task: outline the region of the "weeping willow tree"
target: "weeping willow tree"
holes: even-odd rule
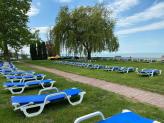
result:
[[[91,59],[91,53],[97,52],[108,51],[110,52],[117,51],[119,47],[119,44],[117,38],[114,34],[114,30],[115,22],[111,15],[112,14],[110,10],[103,7],[104,6],[97,5],[93,7],[80,7],[75,9],[71,11],[66,7],[63,7],[59,13],[58,17],[57,18],[56,23],[53,29],[55,42],[61,46],[62,48],[66,48],[69,52],[76,54],[78,53],[82,53],[86,54],[88,59]]]

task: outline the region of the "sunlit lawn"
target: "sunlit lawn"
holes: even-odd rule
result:
[[[56,80],[57,82],[55,86],[60,89],[64,89],[73,87],[77,87],[82,89],[87,92],[82,103],[82,104],[76,106],[72,106],[66,101],[64,101],[47,105],[44,110],[42,114],[36,117],[32,118],[25,118],[25,117],[22,112],[18,111],[13,111],[13,107],[11,106],[10,99],[11,95],[7,90],[3,90],[2,84],[6,80],[2,77],[0,77],[1,84],[0,89],[0,123],[73,123],[74,120],[78,117],[98,110],[102,111],[105,115],[106,116],[110,116],[121,111],[123,109],[129,109],[142,115],[146,117],[147,117],[164,122],[164,110],[146,104],[142,104],[131,100],[113,93],[109,92],[93,87],[75,82],[69,80],[65,80],[64,78],[56,76],[53,74],[47,72],[41,71],[36,71],[39,73],[43,73],[47,75],[47,78],[50,78]],[[26,89],[23,95],[34,94],[38,93],[40,87],[36,89],[32,88],[33,89]],[[17,64],[19,67],[25,70],[30,70],[32,69],[22,64]],[[89,123],[96,122],[96,120],[91,121],[93,122],[86,122],[84,123]]]
[[[139,88],[150,91],[162,94],[164,94],[164,73],[161,74],[163,75],[152,77],[143,77],[138,75],[134,72],[126,74],[119,73],[113,72],[108,72],[101,70],[92,70],[84,68],[73,67],[73,66],[57,64],[53,63],[53,61],[26,61],[29,63],[44,66],[61,70],[78,74],[82,75],[96,78],[104,80],[115,83],[117,83],[130,86],[133,87]],[[143,63],[133,62],[115,61],[104,61],[100,60],[102,61],[91,62],[95,64],[99,64],[113,66],[119,65],[118,66],[136,67],[140,69],[146,68],[151,69],[151,68],[158,69],[162,69],[160,70],[164,71],[164,64],[162,63]]]

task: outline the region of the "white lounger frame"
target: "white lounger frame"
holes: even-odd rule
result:
[[[22,91],[26,90],[24,89],[31,86],[27,84],[31,83],[35,81],[27,81],[29,82],[25,82],[24,81],[25,85],[21,87],[16,86],[10,87],[9,87],[4,88],[8,90],[13,94],[20,94],[24,92]],[[52,81],[50,82],[45,84],[44,82],[41,82],[37,85],[41,85],[43,89],[46,88],[52,88],[54,84],[56,81]],[[50,84],[50,86],[46,87],[47,86],[44,86],[48,84]],[[35,80],[38,81],[42,81],[40,80]],[[19,89],[21,91],[18,91]],[[17,91],[15,91],[16,89]]]
[[[81,92],[78,94],[80,97],[80,99],[78,101],[74,102],[71,101],[71,96],[69,96],[64,92],[59,92],[59,90],[55,87],[51,88],[46,88],[39,91],[38,95],[40,95],[42,92],[50,90],[56,90],[57,92],[58,93],[54,93],[46,96],[46,98],[45,98],[43,103],[36,104],[32,102],[29,102],[28,104],[20,106],[18,103],[12,103],[12,104],[15,108],[14,107],[14,111],[17,110],[21,109],[20,110],[24,113],[26,117],[33,117],[38,115],[41,114],[44,109],[45,105],[51,102],[47,100],[50,99],[48,98],[55,96],[63,94],[65,95],[65,99],[67,99],[70,104],[74,106],[80,104],[82,102],[83,98],[86,93],[87,92]],[[36,112],[32,113],[28,113],[27,111],[28,109],[37,108],[35,107],[39,107],[39,110]]]
[[[81,123],[81,122],[89,119],[95,117],[99,116],[99,118],[100,116],[102,120],[105,120],[105,118],[102,112],[98,111],[97,112],[91,113],[87,115],[77,118],[74,122],[75,123]],[[123,112],[121,113],[132,112],[129,110],[125,109],[121,111]],[[161,122],[155,121],[152,123],[159,123]]]
[[[31,80],[38,80],[38,77],[34,75],[33,74],[33,78],[29,78],[17,79],[7,79],[11,82],[23,82]],[[45,75],[43,75],[40,80],[45,80],[43,79],[47,76]]]

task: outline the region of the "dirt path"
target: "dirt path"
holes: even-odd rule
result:
[[[142,90],[117,84],[108,82],[106,81],[93,78],[88,77],[75,74],[62,71],[52,68],[48,68],[40,66],[29,64],[25,64],[32,68],[38,69],[41,70],[48,72],[50,72],[68,79],[82,83],[86,84],[103,89],[109,91],[125,96],[129,98],[134,99],[140,102],[145,103],[147,103],[156,106],[160,108],[164,108],[164,96],[159,94]]]

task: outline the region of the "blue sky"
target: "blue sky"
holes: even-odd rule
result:
[[[70,9],[81,6],[81,5],[86,6],[92,6],[99,2],[99,3],[104,2],[105,6],[105,7],[109,8],[113,10],[113,17],[116,18],[117,22],[115,30],[115,34],[119,37],[120,47],[118,53],[164,53],[164,0],[33,0],[32,2],[31,9],[28,14],[30,17],[29,23],[28,24],[31,29],[32,27],[32,32],[36,29],[40,29],[40,35],[43,40],[46,40],[46,37],[48,28],[49,28],[55,24],[56,15],[57,16],[61,6],[66,5],[68,5]]]

